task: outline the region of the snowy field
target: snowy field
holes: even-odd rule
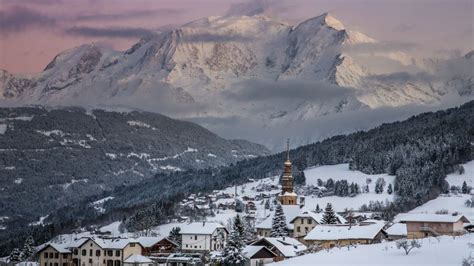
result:
[[[362,204],[367,204],[371,201],[393,201],[393,194],[389,195],[386,191],[388,185],[394,183],[394,177],[386,174],[374,175],[365,174],[359,171],[355,171],[349,170],[349,164],[337,164],[339,165],[320,166],[322,167],[309,168],[304,171],[306,179],[306,184],[317,186],[317,178],[321,179],[325,181],[331,178],[335,181],[345,179],[350,183],[357,183],[361,188],[366,185],[367,178],[369,178],[373,181],[369,184],[369,193],[362,193],[354,197],[341,197],[335,196],[319,198],[315,196],[313,197],[306,197],[306,206],[312,210],[319,203],[320,208],[324,208],[329,201],[332,204],[335,211],[344,211],[346,208],[355,210],[360,208]],[[382,178],[387,182],[383,193],[377,195],[374,191],[375,187],[375,183],[378,178]]]
[[[473,187],[474,187],[474,161],[471,161],[463,165],[465,170],[465,173],[461,175],[457,173],[453,174],[449,174],[446,179],[450,186],[454,185],[457,186],[462,186],[463,181],[466,181],[467,185]]]
[[[453,239],[453,237],[444,236],[437,239],[433,238],[426,238],[421,240],[422,244],[422,248],[412,250],[409,255],[405,255],[404,251],[396,248],[395,242],[387,242],[371,245],[360,245],[349,250],[347,247],[341,248],[334,248],[328,251],[322,251],[312,254],[302,256],[276,263],[270,264],[276,266],[313,265],[398,265],[402,266],[415,265],[439,265],[448,266],[452,265],[460,266],[463,259],[469,257],[471,253],[474,255],[474,249],[469,248],[469,244],[474,242],[474,234],[469,234]]]

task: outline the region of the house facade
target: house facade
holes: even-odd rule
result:
[[[430,236],[449,235],[460,235],[465,233],[464,223],[471,223],[465,216],[461,215],[437,214],[408,214],[401,218],[399,222],[406,224],[407,232],[407,238],[413,239],[422,238]]]
[[[40,266],[121,266],[126,259],[133,255],[141,255],[143,247],[136,240],[120,238],[105,239],[88,237],[87,238],[83,238],[64,244],[58,244],[50,243],[45,245],[37,252],[39,256]]]
[[[195,223],[191,223],[186,225],[181,228],[182,242],[182,250],[192,252],[206,252],[222,250],[225,246],[226,241],[228,236],[228,232],[226,228],[222,225],[218,223],[207,223],[197,222]]]

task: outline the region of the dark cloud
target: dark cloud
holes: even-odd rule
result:
[[[319,82],[314,82],[295,80],[282,80],[274,82],[253,79],[237,83],[233,86],[234,88],[224,93],[227,99],[239,101],[262,101],[274,99],[291,99],[318,100],[334,98],[341,98],[353,95],[353,93],[351,89],[338,86],[327,83]]]
[[[162,9],[160,10],[144,10],[126,11],[128,12],[110,14],[104,13],[98,13],[86,14],[80,15],[76,17],[76,21],[113,21],[121,19],[125,19],[142,18],[153,16],[174,16],[178,14],[182,13],[182,11],[174,9]]]
[[[21,31],[32,28],[36,28],[40,27],[51,26],[55,24],[55,20],[32,9],[27,8],[19,6],[15,6],[8,9],[0,11],[0,32],[3,34],[7,34],[15,32]]]
[[[97,37],[120,38],[140,38],[146,36],[153,35],[154,31],[148,29],[142,28],[124,28],[116,27],[104,28],[100,28],[81,26],[75,26],[65,30],[65,33],[69,35],[87,37]]]

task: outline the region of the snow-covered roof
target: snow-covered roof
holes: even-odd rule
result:
[[[323,216],[324,218],[324,214],[323,212],[319,213],[316,213],[312,211],[305,209],[301,209],[301,212],[290,221],[290,223],[293,223],[295,219],[300,218],[312,218],[317,222],[320,224],[322,224]],[[346,219],[340,215],[336,213],[334,214],[341,223],[342,224],[346,223]]]
[[[146,248],[151,247],[166,237],[148,237],[142,236],[144,237],[139,237],[134,240],[139,243],[144,247]]]
[[[71,251],[67,249],[67,248],[60,244],[53,243],[49,243],[43,246],[43,247],[40,251],[48,247],[49,246],[50,246],[56,250],[60,253],[71,253]]]
[[[204,222],[206,223],[200,222],[196,222],[188,224],[182,226],[181,229],[181,234],[212,234],[216,229],[221,228],[225,229],[225,226],[222,225],[218,223],[212,222]]]
[[[407,234],[407,228],[406,224],[400,223],[395,223],[387,229],[385,230],[388,235],[402,236],[406,236]]]
[[[292,230],[294,227],[292,223],[290,223],[296,216],[300,214],[301,210],[300,206],[296,205],[282,205],[283,212],[285,216],[288,229]],[[271,229],[272,227],[272,220],[274,215],[274,211],[269,217],[255,227],[258,229]]]
[[[270,237],[265,237],[253,243],[252,245],[259,246],[261,245],[259,245],[262,241],[266,241],[269,243],[277,249],[286,257],[294,257],[298,255],[302,252],[308,249],[307,248],[307,247],[296,239],[289,237],[280,237],[276,238]]]
[[[470,223],[470,222],[465,216],[461,215],[439,214],[428,214],[417,213],[413,214],[410,214],[404,215],[399,219],[401,223],[412,222],[439,222],[454,223],[462,219],[464,223]]]
[[[153,263],[153,261],[147,257],[140,255],[135,254],[128,257],[124,262],[125,263]]]
[[[247,245],[242,251],[243,255],[248,258],[250,258],[252,257],[258,252],[262,249],[265,249],[276,256],[278,255],[275,254],[265,246],[261,246],[257,245],[253,246],[251,245]]]
[[[330,240],[353,239],[374,239],[379,232],[383,229],[385,223],[379,222],[380,223],[375,223],[359,225],[319,225],[309,232],[307,236],[303,239],[308,240]]]

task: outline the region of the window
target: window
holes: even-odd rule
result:
[[[63,253],[63,258],[66,259],[67,259],[68,255],[65,253],[64,255]]]
[[[55,257],[56,259],[59,258],[59,253],[55,253]]]
[[[301,224],[304,224],[304,219],[301,219]]]
[[[188,244],[186,244],[186,249],[188,246]]]
[[[120,266],[120,261],[118,260],[115,261],[115,266]]]
[[[75,248],[73,252],[74,252],[74,255],[78,255],[78,249]]]
[[[52,258],[54,258],[54,254],[53,253],[49,253],[49,257]]]
[[[66,266],[67,266],[67,263],[64,263],[61,265]]]
[[[48,258],[48,253],[46,251],[44,254],[44,258]]]
[[[308,227],[305,227],[305,232],[308,233],[309,229],[308,231]]]
[[[107,252],[109,257],[110,255],[110,257],[113,256],[113,251],[112,250],[108,250]]]
[[[134,243],[130,243],[130,247],[135,247],[136,244]]]
[[[197,240],[197,235],[195,235],[194,238],[194,240]]]
[[[115,255],[118,257],[120,256],[120,250],[117,250]]]
[[[101,253],[101,251],[100,250],[96,250],[96,256],[99,257],[100,257]]]
[[[92,259],[90,257],[89,262],[91,265],[92,263]]]
[[[308,224],[312,224],[312,219],[308,219]]]
[[[45,262],[44,266],[48,266],[47,262]]]
[[[301,227],[297,226],[297,232],[300,232],[300,228]]]
[[[90,247],[93,247],[93,245],[94,244],[90,243]]]
[[[86,256],[87,252],[84,248],[82,251],[82,256]]]
[[[89,256],[92,257],[93,255],[93,251],[91,248],[89,251]]]

